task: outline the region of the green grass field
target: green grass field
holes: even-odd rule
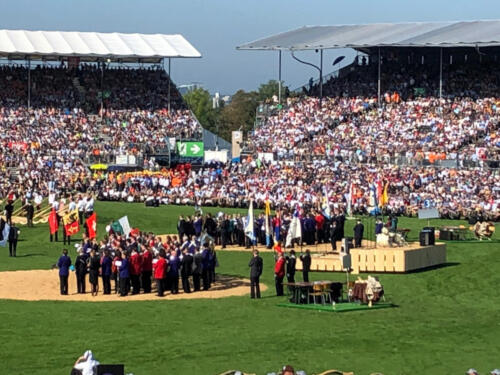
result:
[[[404,275],[379,275],[389,298],[398,308],[349,312],[340,314],[278,307],[285,299],[274,296],[272,254],[263,254],[265,269],[262,282],[270,287],[261,300],[250,300],[247,296],[213,300],[84,303],[80,302],[29,302],[0,300],[0,361],[3,374],[68,374],[75,359],[86,349],[91,349],[102,363],[125,363],[127,372],[150,375],[163,374],[216,374],[229,369],[238,369],[259,374],[276,371],[284,364],[289,363],[309,374],[332,368],[355,371],[356,375],[368,374],[378,371],[386,374],[461,374],[471,366],[483,373],[500,366],[500,322],[498,286],[500,282],[500,243],[497,229],[495,242],[448,243],[448,265],[442,268]],[[132,226],[158,233],[174,233],[178,214],[194,213],[192,207],[174,207],[146,208],[141,205],[97,202],[100,236],[109,221],[127,214]],[[33,228],[22,227],[17,259],[8,258],[8,248],[0,248],[0,270],[46,269],[56,262],[63,244],[51,244],[48,240],[48,225],[40,225]],[[249,253],[220,251],[218,273],[248,277]],[[413,229],[410,238],[416,238],[419,230],[426,222],[401,218],[399,225]],[[312,273],[312,279],[345,280],[345,275],[336,273]],[[431,225],[441,226],[446,221],[434,220]],[[353,224],[350,220],[345,233],[350,234]]]

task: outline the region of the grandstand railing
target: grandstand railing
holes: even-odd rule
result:
[[[404,166],[415,167],[459,168],[466,169],[471,169],[475,168],[500,170],[500,160],[490,159],[478,160],[459,157],[455,159],[436,160],[433,162],[427,159],[422,159],[410,158],[403,156],[379,156],[372,158],[355,154],[351,155],[331,156],[312,154],[301,155],[289,153],[274,153],[274,159],[278,161],[289,162],[310,162],[323,160],[328,161],[336,160],[358,164],[371,164]]]

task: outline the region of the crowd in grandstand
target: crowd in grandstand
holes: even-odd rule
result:
[[[401,65],[390,59],[384,63],[385,85],[391,89],[384,97],[383,108],[379,108],[373,92],[373,64],[360,64],[344,77],[332,80],[325,85],[324,92],[334,96],[321,100],[312,97],[289,99],[284,110],[270,117],[250,135],[249,144],[255,152],[254,158],[238,163],[210,166],[195,170],[188,165],[172,169],[159,169],[154,160],[148,159],[148,149],[165,147],[169,137],[186,138],[201,138],[201,126],[179,102],[170,113],[166,108],[169,80],[162,69],[101,68],[95,65],[84,65],[77,69],[38,67],[32,71],[32,109],[20,100],[26,93],[26,69],[22,67],[0,67],[0,81],[7,86],[0,94],[0,174],[0,198],[13,193],[17,197],[46,197],[51,192],[92,191],[99,199],[166,204],[189,204],[245,207],[251,197],[261,207],[267,197],[274,207],[292,209],[298,204],[307,210],[325,205],[361,214],[371,211],[370,187],[378,181],[388,185],[389,200],[383,209],[388,213],[414,216],[420,207],[436,206],[443,217],[458,218],[479,214],[491,220],[499,220],[500,176],[492,166],[500,161],[499,136],[500,101],[494,96],[498,93],[497,76],[481,66],[475,70],[468,65],[447,71],[445,83],[446,92],[456,92],[455,96],[435,97],[434,72],[427,65]],[[128,153],[145,159],[142,172],[91,172],[86,165],[90,156],[114,156]],[[414,88],[427,86],[429,95],[414,95]],[[439,162],[452,161],[447,168],[441,168]],[[360,92],[342,91],[346,88],[354,88]]]

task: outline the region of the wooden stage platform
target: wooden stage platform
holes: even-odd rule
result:
[[[444,264],[446,263],[446,244],[442,243],[437,243],[431,246],[422,246],[417,242],[413,242],[404,247],[369,247],[355,248],[351,249],[351,268],[354,275],[362,272],[385,273],[402,273]],[[341,255],[337,253],[312,253],[311,271],[336,272],[342,271]],[[302,270],[302,263],[297,256],[297,270]]]

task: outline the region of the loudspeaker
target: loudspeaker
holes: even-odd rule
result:
[[[113,365],[107,365],[99,364],[97,368],[97,375],[124,375],[124,366],[123,364]]]
[[[352,265],[351,256],[351,254],[347,254],[341,253],[340,256],[342,270],[350,270]]]
[[[419,236],[421,246],[430,246],[435,244],[435,231],[434,227],[424,227]]]

